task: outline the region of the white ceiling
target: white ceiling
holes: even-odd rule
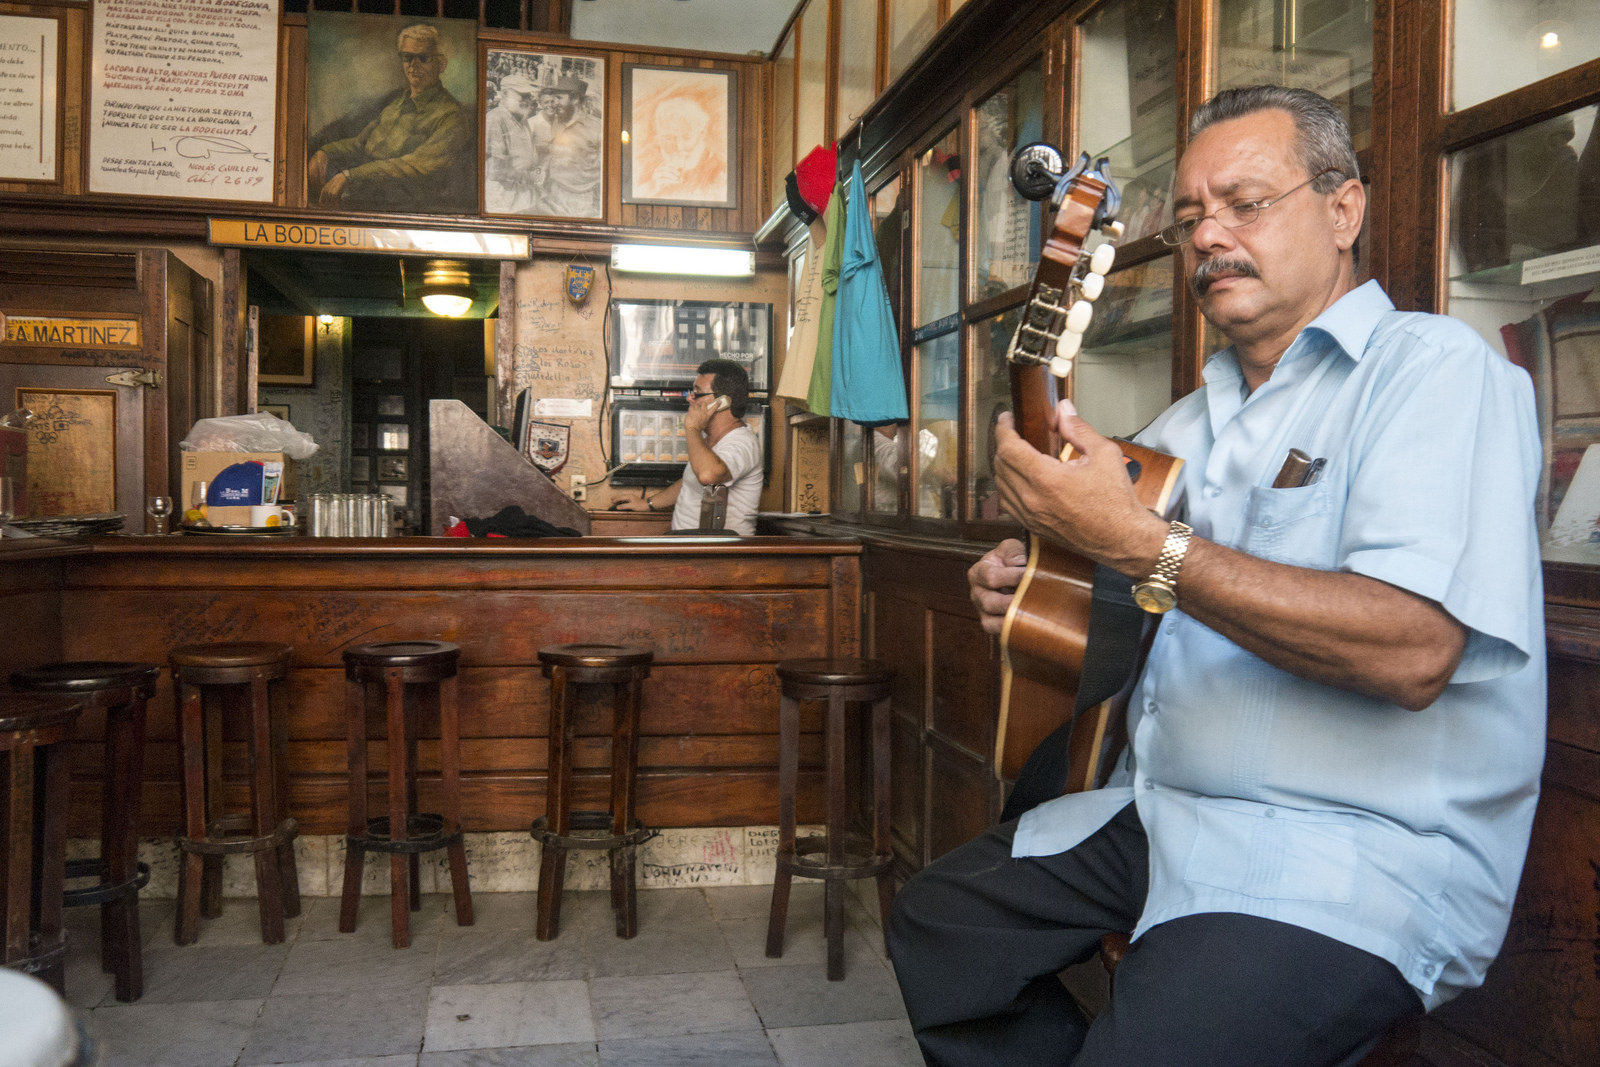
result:
[[[733,53],[768,52],[798,0],[573,0],[570,33],[576,39]]]

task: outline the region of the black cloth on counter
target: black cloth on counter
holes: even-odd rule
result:
[[[510,505],[488,518],[464,518],[470,536],[485,537],[497,535],[510,538],[565,537],[579,537],[583,534],[576,529],[556,526],[538,517],[529,515],[518,505]]]

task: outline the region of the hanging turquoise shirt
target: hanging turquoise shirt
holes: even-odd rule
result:
[[[833,373],[831,415],[869,424],[907,420],[908,407],[898,339],[872,228],[871,213],[859,161],[853,165],[846,214],[843,255],[839,271],[833,327]]]
[[[820,414],[830,413],[833,360],[834,324],[844,237],[844,194],[842,185],[836,185],[824,214],[826,232],[822,263],[822,297],[818,320],[818,343],[807,400],[810,411]]]

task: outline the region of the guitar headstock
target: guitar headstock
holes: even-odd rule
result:
[[[1022,318],[1007,355],[1013,364],[1047,365],[1056,379],[1066,379],[1092,319],[1094,301],[1101,295],[1116,252],[1112,242],[1121,236],[1124,227],[1114,219],[1120,208],[1120,193],[1110,179],[1108,159],[1093,160],[1084,152],[1072,168],[1064,171],[1060,154],[1049,144],[1038,143],[1023,146],[1014,152],[1010,178],[1019,195],[1035,200],[1049,199],[1055,217]],[[1098,230],[1111,238],[1086,257],[1082,254],[1088,238]]]

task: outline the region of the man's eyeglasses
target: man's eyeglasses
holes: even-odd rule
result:
[[[1312,184],[1327,174],[1343,174],[1338,168],[1328,168],[1302,183],[1272,199],[1226,205],[1210,215],[1179,219],[1158,233],[1159,239],[1168,246],[1177,247],[1190,241],[1201,224],[1207,219],[1213,219],[1225,228],[1238,229],[1255,222],[1266,209],[1282,201],[1300,189]]]
[[[716,394],[711,391],[689,391],[683,395],[691,399],[698,399]]]
[[[426,53],[400,52],[399,55],[403,65],[422,64],[426,64],[431,62],[437,57],[438,53],[434,52]]]

